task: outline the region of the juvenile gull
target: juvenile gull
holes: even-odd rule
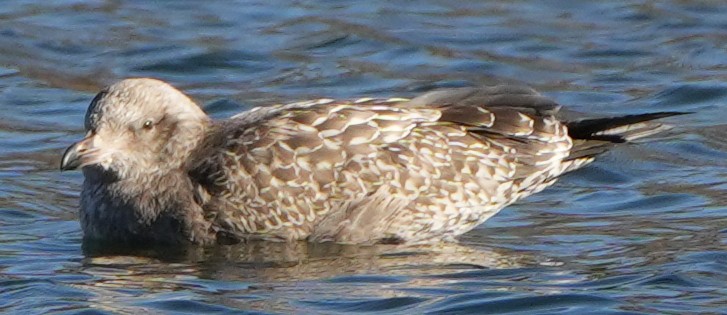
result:
[[[186,243],[207,244],[236,242],[247,239],[328,241],[361,244],[386,243],[424,243],[452,240],[487,220],[505,206],[552,185],[559,175],[586,165],[613,143],[625,142],[661,131],[665,126],[650,120],[680,114],[671,112],[571,121],[559,119],[559,106],[528,87],[509,86],[453,89],[433,92],[411,99],[365,99],[342,101],[325,99],[256,108],[221,121],[213,121],[190,98],[166,83],[152,79],[126,79],[104,89],[92,100],[85,118],[86,137],[65,150],[61,163],[61,170],[82,168],[85,178],[81,195],[80,217],[85,239],[134,243]]]

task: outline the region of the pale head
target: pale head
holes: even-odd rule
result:
[[[209,118],[191,99],[167,83],[158,80],[145,78],[123,80],[104,89],[93,99],[86,113],[85,122],[86,137],[66,150],[61,163],[61,169],[66,170],[94,166],[113,173],[120,178],[135,177],[162,172],[180,167],[186,157],[202,136]]]

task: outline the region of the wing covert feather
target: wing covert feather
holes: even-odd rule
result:
[[[566,157],[572,144],[565,127],[551,115],[558,108],[552,103],[539,102],[540,96],[527,89],[514,90],[520,100],[526,99],[535,103],[519,103],[514,107],[471,102],[501,100],[506,90],[501,89],[484,96],[470,91],[459,91],[463,104],[455,104],[456,100],[447,101],[444,94],[424,95],[411,101],[370,99],[348,102],[321,100],[275,107],[236,117],[220,126],[204,161],[196,168],[212,195],[205,207],[223,230],[276,239],[329,239],[341,242],[360,243],[393,238],[416,239],[417,229],[405,228],[405,224],[419,226],[419,230],[442,235],[457,235],[484,221],[505,205],[546,186],[562,171],[561,160]],[[253,119],[248,115],[258,115],[263,119]]]

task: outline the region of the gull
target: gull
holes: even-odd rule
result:
[[[193,100],[164,81],[147,78],[124,79],[102,90],[92,101],[85,116],[85,138],[69,147],[62,156],[60,170],[82,169],[84,177],[80,199],[80,218],[85,240],[141,244],[227,244],[250,240],[333,242],[351,244],[415,244],[457,241],[456,237],[481,224],[508,205],[552,185],[562,174],[581,168],[615,144],[627,142],[663,131],[669,127],[653,120],[683,113],[663,112],[615,117],[568,120],[561,118],[561,106],[528,87],[509,85],[438,90],[412,98],[367,98],[348,100],[321,99],[259,107],[223,120],[212,120]]]

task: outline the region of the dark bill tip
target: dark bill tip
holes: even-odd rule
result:
[[[74,170],[78,168],[81,163],[79,151],[79,142],[72,145],[66,149],[62,157],[60,165],[60,171]]]

